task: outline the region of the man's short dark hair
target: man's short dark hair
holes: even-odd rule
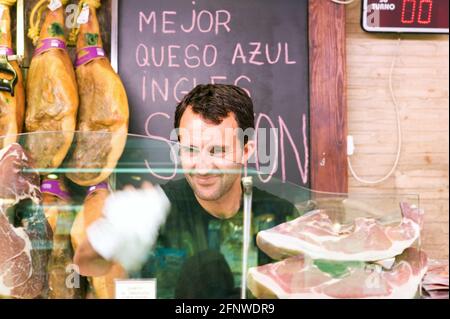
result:
[[[197,85],[192,91],[186,95],[176,108],[174,124],[175,129],[179,129],[182,116],[188,107],[191,106],[194,113],[200,115],[206,120],[218,125],[227,117],[231,114],[233,114],[239,126],[244,132],[249,128],[254,128],[254,117],[253,102],[247,93],[242,89],[234,85],[218,84],[209,84],[205,85]]]

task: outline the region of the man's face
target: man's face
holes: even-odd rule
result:
[[[185,175],[194,192],[199,199],[207,201],[214,201],[220,199],[231,190],[233,186],[240,187],[241,168],[248,158],[250,154],[250,147],[248,143],[244,148],[239,141],[238,136],[238,124],[233,114],[224,119],[221,124],[217,125],[206,120],[199,115],[194,113],[191,107],[188,107],[181,118],[179,135],[181,147],[180,154],[182,167],[186,171]]]

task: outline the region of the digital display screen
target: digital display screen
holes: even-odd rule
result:
[[[449,33],[449,0],[363,0],[363,29],[369,32],[398,32],[421,33]]]

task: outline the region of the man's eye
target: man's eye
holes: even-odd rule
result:
[[[213,147],[210,152],[211,155],[222,155],[226,153],[226,148],[224,147]]]
[[[194,147],[190,147],[184,146],[186,147],[181,147],[181,151],[184,153],[196,154],[200,151],[196,148]]]

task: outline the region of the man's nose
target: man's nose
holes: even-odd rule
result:
[[[195,174],[204,175],[210,174],[213,169],[212,157],[206,152],[201,152],[197,158],[196,164],[195,167]]]

